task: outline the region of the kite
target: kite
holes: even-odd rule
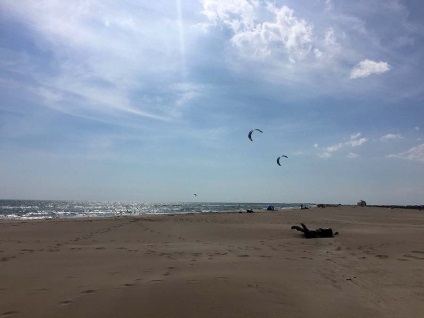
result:
[[[248,137],[251,141],[253,141],[252,137],[252,133],[255,131],[260,131],[258,132],[264,133],[259,129],[253,129],[249,132]]]
[[[280,161],[280,159],[284,157],[287,158],[289,157],[285,155],[283,155],[277,158],[277,163],[280,167],[281,166]]]

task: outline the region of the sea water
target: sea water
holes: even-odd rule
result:
[[[65,201],[41,200],[0,200],[0,219],[41,219],[64,218],[97,217],[132,216],[147,214],[165,214],[188,213],[221,212],[244,212],[250,209],[256,211],[265,210],[271,204],[276,210],[294,208],[299,208],[301,203],[235,203],[213,202],[190,202],[168,203],[112,202]],[[306,206],[310,207],[314,204],[302,204]]]

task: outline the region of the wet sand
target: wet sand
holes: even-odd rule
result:
[[[424,211],[400,209],[347,207],[329,207],[304,210],[292,210],[252,213],[219,213],[87,219],[28,221],[0,221],[0,317],[244,317],[406,317],[424,317]],[[334,238],[303,239],[301,233],[289,228],[304,222],[309,228],[330,227],[341,233]]]

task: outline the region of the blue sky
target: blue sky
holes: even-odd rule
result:
[[[150,201],[194,201],[355,203],[359,198],[375,204],[423,204],[424,184],[424,78],[423,74],[424,40],[423,5],[421,1],[382,0],[370,1],[295,0],[285,1],[233,0],[166,1],[58,0],[2,0],[0,7],[0,198]],[[252,143],[246,136],[252,128],[260,128],[264,133],[254,132]],[[279,167],[275,159],[283,154],[287,156]]]

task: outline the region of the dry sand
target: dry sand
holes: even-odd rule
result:
[[[0,222],[0,317],[231,317],[424,317],[424,212],[385,208],[333,207],[324,209],[292,210],[248,214],[221,213],[87,219]],[[338,237],[324,239],[303,239],[300,232],[290,230],[290,226],[305,222],[310,228],[331,227],[341,233]]]

